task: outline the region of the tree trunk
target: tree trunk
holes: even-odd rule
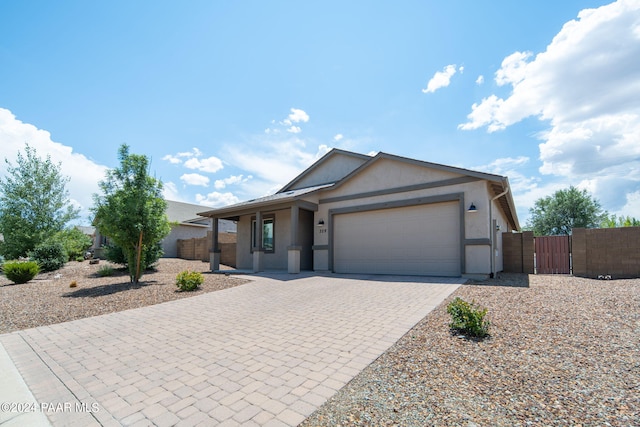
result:
[[[139,242],[137,250],[136,269],[136,271],[134,283],[138,283],[140,275],[141,255],[142,249],[143,233],[141,230],[139,238]]]

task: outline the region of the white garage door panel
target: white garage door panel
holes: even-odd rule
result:
[[[334,215],[334,272],[345,273],[396,274],[454,276],[460,276],[460,245],[459,206],[458,202],[443,203]]]

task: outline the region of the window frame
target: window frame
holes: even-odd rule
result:
[[[269,215],[264,215],[262,218],[263,235],[262,236],[263,240],[260,249],[262,249],[264,253],[275,253],[275,244],[276,240],[275,235],[275,227],[276,221],[274,213]],[[256,237],[256,228],[257,222],[255,216],[251,216],[250,235],[250,252],[253,253],[256,247],[255,243]],[[271,223],[272,236],[271,239],[271,248],[267,249],[265,246],[265,238],[264,229],[265,223]]]

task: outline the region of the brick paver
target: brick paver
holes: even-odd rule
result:
[[[452,292],[462,281],[457,279],[362,276],[266,274],[248,277],[253,283],[153,306],[1,335],[0,340],[37,402],[47,404],[46,414],[53,425],[98,425],[115,426],[123,424],[191,425],[195,423],[230,425],[297,425],[390,346]]]

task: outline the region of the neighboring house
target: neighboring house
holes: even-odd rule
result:
[[[164,253],[162,257],[177,257],[177,240],[206,237],[208,232],[211,228],[212,222],[210,218],[205,218],[196,214],[205,208],[204,206],[168,200],[166,200],[167,206],[166,214],[168,219],[171,224],[171,231],[161,242]],[[236,224],[231,221],[220,221],[219,229],[221,233],[227,233],[235,235],[236,229]],[[98,256],[100,256],[100,248],[108,243],[108,238],[96,231],[96,235],[94,239],[94,247],[98,249]]]
[[[214,237],[220,231],[219,220],[237,220],[237,268],[258,271],[274,269],[297,273],[301,270],[329,271],[344,273],[428,275],[440,276],[489,275],[502,270],[502,232],[520,229],[507,177],[406,158],[384,153],[371,156],[333,149],[275,194],[226,207],[199,213],[213,220]],[[216,247],[211,257],[212,270],[219,269],[219,254]]]

